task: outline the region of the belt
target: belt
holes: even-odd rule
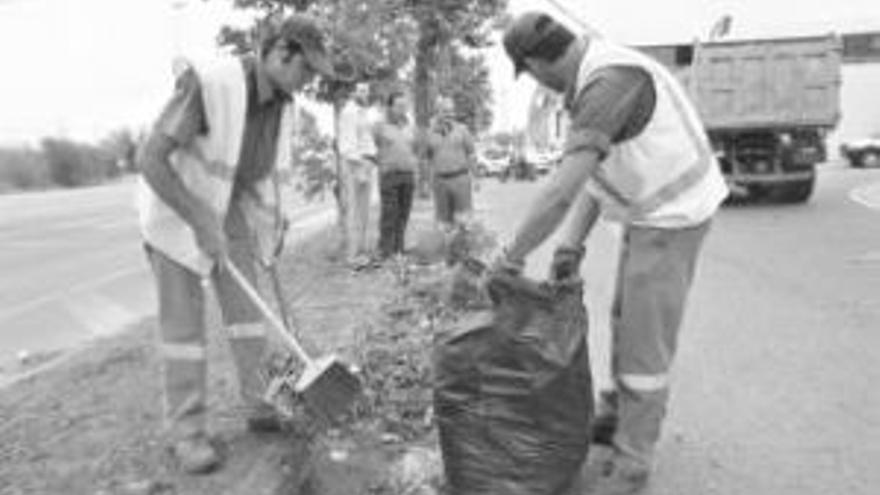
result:
[[[460,170],[445,172],[435,172],[436,177],[443,179],[448,179],[457,177],[461,175],[469,173],[469,169],[460,169]]]

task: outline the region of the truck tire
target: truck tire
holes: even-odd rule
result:
[[[815,184],[815,174],[808,179],[781,185],[774,188],[773,193],[774,199],[781,203],[792,204],[803,203],[807,201],[812,194]]]
[[[871,167],[871,168],[880,166],[880,152],[872,150],[868,150],[861,154],[859,159],[860,167]]]

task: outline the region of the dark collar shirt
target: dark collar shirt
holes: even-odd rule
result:
[[[613,65],[598,69],[582,87],[570,87],[566,94],[565,105],[570,117],[570,124],[566,141],[566,149],[587,147],[596,150],[602,158],[608,153],[610,146],[638,136],[645,128],[653,115],[656,97],[652,76],[642,67],[623,65]]]

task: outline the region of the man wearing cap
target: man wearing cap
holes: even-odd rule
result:
[[[637,493],[647,482],[669,395],[669,373],[676,347],[677,336],[700,248],[712,218],[728,192],[698,115],[677,80],[659,63],[635,51],[594,36],[578,36],[547,14],[530,12],[518,17],[506,31],[503,44],[518,73],[525,70],[544,86],[564,94],[570,121],[562,163],[542,191],[495,265],[497,269],[520,271],[526,257],[554,232],[571,209],[573,217],[553,258],[551,278],[578,276],[586,239],[599,214],[623,224],[624,231],[612,327],[612,373],[615,389],[597,422],[612,425],[610,438],[595,440],[610,442],[614,453],[599,477],[588,484],[591,493],[608,494]]]
[[[170,451],[180,468],[189,473],[206,473],[223,463],[217,446],[206,430],[205,294],[209,281],[214,285],[237,369],[247,429],[254,432],[280,431],[281,424],[272,407],[261,400],[266,385],[261,369],[266,342],[261,315],[235,283],[224,266],[229,259],[254,284],[258,262],[268,261],[281,240],[280,177],[290,163],[291,97],[312,81],[316,73],[333,74],[317,24],[305,17],[294,16],[272,25],[263,34],[257,55],[191,64],[178,75],[175,91],[156,122],[139,159],[142,177],[139,187],[140,222],[147,253],[157,283],[159,306],[159,348],[164,384],[164,416]]]
[[[467,127],[455,121],[454,104],[449,97],[441,97],[437,103],[437,115],[432,124],[427,140],[427,154],[433,181],[433,188],[436,220],[447,232],[451,232],[457,222],[467,222],[472,214],[472,181],[471,174],[475,163],[473,138]]]

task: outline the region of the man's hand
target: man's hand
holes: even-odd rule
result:
[[[550,279],[556,281],[562,281],[579,277],[581,264],[585,254],[585,248],[582,246],[567,246],[563,245],[558,247],[554,252],[550,270]]]
[[[491,259],[490,273],[501,273],[509,275],[518,276],[522,273],[525,267],[525,260],[512,257],[509,253],[508,249],[502,248],[495,253]]]
[[[223,227],[223,223],[214,214],[208,218],[203,220],[198,227],[194,228],[197,243],[200,248],[207,256],[216,261],[221,261],[225,260],[228,254],[228,241]]]

